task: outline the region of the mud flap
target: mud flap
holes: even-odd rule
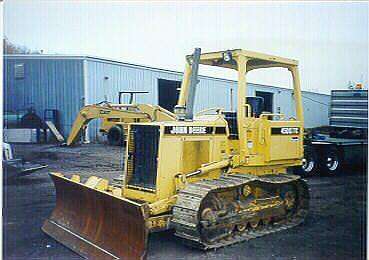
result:
[[[80,183],[72,181],[67,178],[53,174],[50,174],[56,189],[56,205],[50,217],[44,223],[42,230],[56,240],[82,256],[89,259],[145,259],[147,248],[148,231],[145,224],[146,216],[144,204],[139,204],[132,201],[114,196],[107,192],[94,189]]]

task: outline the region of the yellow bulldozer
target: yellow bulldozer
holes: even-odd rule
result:
[[[101,125],[99,131],[107,136],[108,142],[111,145],[123,145],[126,140],[127,126],[128,123],[148,122],[159,121],[171,121],[176,119],[176,116],[171,112],[157,105],[143,104],[133,104],[135,94],[149,93],[145,91],[120,91],[118,94],[118,104],[115,104],[105,101],[96,104],[84,106],[79,112],[73,124],[66,143],[67,146],[71,146],[77,143],[81,136],[83,137],[85,131],[90,121],[96,119],[101,119]],[[129,103],[123,104],[122,101],[122,97],[125,93],[129,95]]]
[[[94,259],[145,259],[147,251],[148,236],[152,232],[174,229],[176,236],[190,246],[206,250],[222,247],[293,227],[303,222],[309,208],[309,193],[307,185],[300,177],[290,173],[289,168],[302,164],[303,152],[303,113],[297,61],[270,55],[238,49],[200,54],[202,49],[196,48],[194,54],[186,56],[186,66],[178,103],[175,108],[176,120],[135,123],[128,124],[128,135],[125,156],[124,180],[121,187],[110,186],[107,179],[91,176],[84,183],[77,174],[67,178],[61,173],[50,173],[56,188],[56,205],[50,217],[44,222],[43,231],[82,256]],[[281,114],[262,112],[262,100],[255,97],[246,97],[247,90],[246,75],[250,70],[279,67],[290,70],[293,80],[296,118],[286,118]],[[238,94],[237,111],[225,111],[219,108],[193,115],[199,64],[238,70]]]

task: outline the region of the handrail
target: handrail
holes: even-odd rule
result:
[[[217,110],[216,111],[218,115],[222,113],[224,110],[223,108],[214,107],[212,108],[205,109],[201,111],[200,110],[197,114],[196,112],[196,116],[200,116],[206,113],[207,112],[209,112],[213,110]]]
[[[276,116],[280,118],[280,120],[281,120],[285,119],[285,115],[281,113],[267,113],[263,112],[260,116],[261,120],[262,119],[266,117],[272,116],[274,117]]]

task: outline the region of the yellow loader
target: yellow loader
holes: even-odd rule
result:
[[[84,257],[95,259],[145,259],[149,233],[173,228],[176,236],[190,246],[206,250],[226,246],[296,226],[304,220],[309,208],[309,194],[307,184],[298,176],[290,174],[289,168],[301,164],[303,156],[303,113],[297,60],[288,59],[239,49],[200,54],[202,49],[197,48],[193,54],[186,57],[186,68],[175,112],[178,120],[172,121],[133,123],[128,125],[128,138],[125,156],[124,180],[121,188],[112,187],[105,179],[92,176],[84,183],[77,174],[69,178],[60,173],[50,173],[56,188],[56,207],[42,227],[43,231]],[[262,111],[262,100],[255,97],[246,97],[247,90],[246,76],[249,71],[274,67],[287,68],[293,77],[296,118],[286,118],[281,114],[266,113]],[[238,111],[224,111],[220,108],[204,111],[194,116],[193,111],[199,64],[238,70]]]

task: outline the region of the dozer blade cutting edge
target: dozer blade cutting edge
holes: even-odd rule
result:
[[[49,173],[56,188],[56,205],[50,217],[44,223],[42,230],[56,240],[82,256],[89,259],[143,259],[146,257],[148,233],[145,223],[146,216],[144,204],[140,204],[114,195],[108,192],[95,189],[83,184],[64,177],[60,174]]]

